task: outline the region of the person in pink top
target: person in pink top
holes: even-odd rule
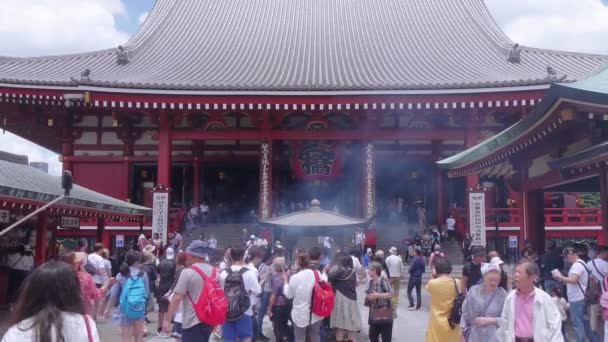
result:
[[[548,294],[533,285],[539,274],[538,266],[528,259],[524,259],[516,266],[513,279],[515,287],[506,298],[501,316],[497,323],[499,327],[497,333],[497,341],[502,342],[564,342],[561,330],[562,321],[560,313],[554,302]]]

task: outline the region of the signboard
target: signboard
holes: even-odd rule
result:
[[[61,216],[60,223],[60,227],[63,228],[72,229],[76,229],[80,228],[80,218],[76,217]]]
[[[164,246],[167,242],[168,215],[169,205],[169,192],[155,192],[153,195],[153,203],[152,234],[157,233],[161,239]]]
[[[472,245],[481,246],[486,246],[486,234],[485,227],[486,223],[485,212],[485,193],[481,192],[469,192],[469,217],[470,233],[472,240]]]
[[[0,210],[0,223],[9,223],[10,219],[10,211],[6,210]]]
[[[124,247],[124,235],[116,235],[115,245],[120,248]]]
[[[518,246],[518,236],[509,236],[509,248],[517,248]]]
[[[334,143],[319,141],[307,141],[303,142],[298,142],[294,143],[293,159],[293,173],[295,177],[305,179],[331,179],[340,175],[341,171],[341,161],[338,147]]]

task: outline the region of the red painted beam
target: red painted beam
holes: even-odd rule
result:
[[[366,139],[379,140],[458,140],[463,139],[463,134],[461,130],[453,129],[436,129],[432,130],[412,129],[389,129],[383,130],[379,129],[370,131],[357,130],[347,131],[329,131],[275,130],[268,132],[270,140],[361,140],[364,136]],[[187,130],[180,130],[171,132],[171,140],[262,140],[262,132],[253,130],[249,131],[239,131],[235,130],[217,131]]]

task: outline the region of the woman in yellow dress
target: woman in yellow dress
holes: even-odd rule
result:
[[[435,267],[438,278],[430,280],[425,289],[430,293],[431,297],[430,318],[426,335],[426,342],[459,342],[461,333],[460,325],[456,323],[453,329],[449,325],[448,321],[454,301],[457,296],[455,285],[457,286],[459,292],[462,291],[460,280],[455,279],[449,276],[452,270],[451,264],[445,257],[440,257],[435,260]]]

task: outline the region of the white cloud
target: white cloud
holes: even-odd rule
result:
[[[144,12],[140,14],[138,18],[138,23],[141,25],[147,18],[149,14],[149,12]]]
[[[11,133],[7,132],[3,133],[0,130],[0,150],[16,154],[28,156],[30,162],[45,162],[49,164],[49,174],[60,175],[62,167],[59,162],[57,154]]]
[[[608,54],[608,6],[603,4],[601,0],[484,0],[487,6],[505,33],[514,41],[524,45],[543,48],[572,51]]]
[[[27,56],[70,53],[88,51],[114,47],[127,41],[128,35],[116,29],[114,16],[125,15],[127,10],[121,0],[3,0],[0,15],[0,45],[0,55],[21,56]]]

